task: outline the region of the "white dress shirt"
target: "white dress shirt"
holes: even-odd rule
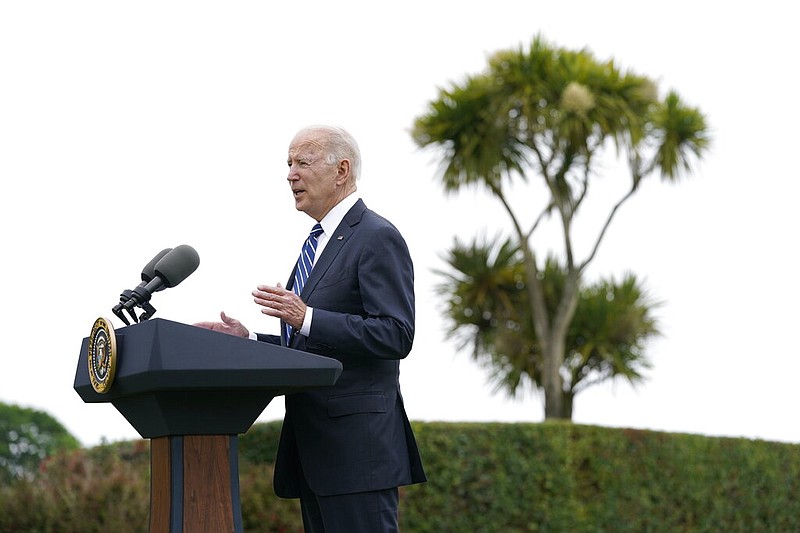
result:
[[[347,212],[352,208],[359,198],[356,194],[351,193],[332,208],[324,218],[319,222],[323,229],[323,233],[318,238],[318,242],[312,266],[312,272],[313,267],[323,251],[333,233],[342,221]],[[303,324],[299,333],[305,336],[309,335],[313,314],[313,308],[307,307]]]
[[[359,199],[358,195],[351,193],[333,207],[323,219],[319,222],[323,229],[323,233],[318,236],[318,241],[312,266],[312,271],[317,259],[321,255],[331,236],[342,221],[345,215]],[[305,336],[309,335],[313,314],[313,308],[307,306],[303,324],[299,333]],[[253,340],[257,339],[256,333],[250,331],[249,338]]]

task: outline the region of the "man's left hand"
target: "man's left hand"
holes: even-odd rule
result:
[[[258,285],[256,290],[252,292],[255,304],[262,306],[261,312],[267,315],[276,317],[284,321],[297,330],[301,328],[304,320],[307,306],[298,295],[291,291],[284,289],[279,282],[277,286],[263,285]]]

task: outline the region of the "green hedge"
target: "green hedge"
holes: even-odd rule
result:
[[[402,513],[406,531],[421,532],[709,532],[800,532],[800,446],[794,444],[575,425],[568,423],[519,424],[440,424],[415,424],[430,482],[403,490]]]
[[[401,489],[401,528],[406,533],[620,532],[783,532],[800,530],[800,445],[744,439],[720,438],[547,422],[538,424],[414,423],[430,482]],[[99,531],[137,532],[146,530],[149,501],[149,447],[145,440],[97,447],[52,458],[43,465],[37,478],[0,486],[0,531],[80,533]],[[280,428],[279,422],[256,425],[240,439],[240,482],[244,527],[247,532],[302,532],[298,501],[277,499],[271,488],[272,466]]]
[[[0,533],[72,533],[141,532],[147,530],[149,515],[149,443],[144,440],[96,447],[88,450],[67,451],[44,460],[34,478],[19,480],[11,484],[0,485]]]

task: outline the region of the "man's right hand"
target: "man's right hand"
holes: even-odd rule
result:
[[[236,319],[227,316],[223,310],[220,314],[221,322],[215,322],[211,321],[205,322],[199,322],[192,324],[195,326],[245,338],[249,338],[249,330],[240,322]]]

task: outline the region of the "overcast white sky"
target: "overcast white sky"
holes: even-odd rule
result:
[[[184,243],[194,246],[202,259],[199,269],[181,285],[154,297],[158,317],[187,323],[215,318],[222,309],[259,331],[277,332],[277,323],[259,314],[248,293],[257,283],[285,282],[311,219],[295,210],[285,180],[286,147],[297,128],[317,122],[346,126],[360,141],[365,164],[359,190],[367,205],[394,221],[407,238],[417,269],[417,334],[413,351],[402,365],[401,381],[409,417],[418,421],[542,421],[542,398],[532,394],[517,402],[492,393],[483,370],[445,339],[432,273],[456,232],[466,236],[508,230],[508,221],[485,192],[446,197],[437,183],[433,154],[416,151],[408,132],[440,87],[483,69],[489,53],[528,44],[538,32],[556,46],[583,48],[658,80],[662,91],[674,89],[708,115],[715,145],[690,179],[673,186],[650,181],[617,217],[589,275],[594,277],[636,272],[663,307],[659,314],[664,335],[647,347],[653,366],[646,383],[635,389],[623,382],[597,387],[577,396],[574,422],[800,443],[798,372],[796,250],[798,175],[796,163],[798,111],[795,57],[800,37],[782,2],[507,1],[305,2],[79,2],[10,2],[0,3],[0,228],[2,240],[0,319],[0,401],[41,409],[55,416],[86,445],[139,436],[111,406],[84,404],[72,388],[80,346],[97,316],[108,316],[121,291],[137,284],[141,268],[158,250]],[[595,190],[602,199],[625,176],[610,167]],[[266,410],[260,420],[281,418],[284,404],[279,397]],[[586,238],[597,230],[586,213]]]

